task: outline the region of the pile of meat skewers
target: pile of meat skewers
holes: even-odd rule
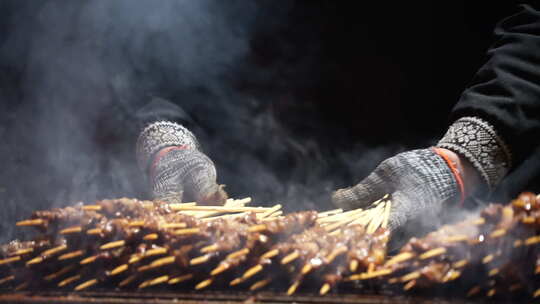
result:
[[[396,255],[387,257],[387,245],[390,235],[386,227],[391,206],[390,198],[386,197],[374,203],[369,209],[344,212],[338,209],[325,212],[306,211],[283,215],[279,205],[267,208],[244,206],[249,200],[229,200],[225,206],[198,206],[194,203],[174,204],[128,199],[102,200],[93,205],[83,205],[35,212],[31,218],[17,224],[36,228],[40,233],[31,241],[15,241],[0,247],[0,287],[12,290],[49,289],[85,290],[90,289],[133,289],[166,288],[177,290],[233,288],[254,291],[267,288],[292,294],[300,290],[325,294],[338,288],[363,292],[366,286],[396,293],[423,293],[454,296],[500,298],[520,296],[540,298],[540,198],[531,193],[524,193],[507,205],[490,204],[477,215],[455,224],[447,225],[420,238],[411,238]]]
[[[466,297],[478,297],[514,299],[520,296],[540,297],[540,217],[540,198],[531,193],[523,193],[508,205],[492,204],[483,209],[479,215],[456,224],[444,226],[420,239],[413,238],[403,246],[398,254],[390,258],[377,270],[385,275],[384,281],[401,291],[459,295]]]
[[[299,288],[316,288],[324,295],[345,278],[356,272],[372,270],[384,262],[388,237],[387,230],[378,226],[386,225],[387,220],[364,221],[366,214],[389,209],[382,200],[371,210],[355,210],[347,212],[336,210],[320,213],[309,211],[294,213],[282,216],[279,205],[269,208],[242,206],[247,200],[230,201],[224,206],[197,206],[192,203],[174,204],[126,199],[100,201],[93,205],[80,205],[47,211],[38,211],[28,220],[18,222],[18,226],[32,226],[40,232],[34,240],[25,242],[14,241],[0,248],[0,286],[16,290],[57,288],[79,290],[102,288],[144,289],[149,287],[178,289],[231,288],[257,290],[267,286],[284,289],[291,295]],[[366,225],[373,231],[366,233]]]

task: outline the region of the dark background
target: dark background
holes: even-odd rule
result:
[[[15,1],[1,0],[0,5],[0,216],[0,241],[14,236],[14,221],[30,215],[31,210],[119,196],[147,198],[147,184],[135,163],[134,146],[140,127],[136,121],[139,109],[158,96],[182,107],[194,122],[194,130],[217,167],[219,178],[232,197],[252,196],[257,206],[284,202],[289,210],[312,208],[325,209],[330,190],[355,184],[385,158],[407,149],[427,147],[444,134],[449,113],[474,73],[483,63],[485,51],[492,42],[491,32],[497,21],[516,10],[512,2],[459,1],[416,3],[381,2],[368,4],[357,1]]]

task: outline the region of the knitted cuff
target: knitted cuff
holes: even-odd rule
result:
[[[504,141],[497,133],[493,126],[481,119],[476,117],[463,117],[454,122],[449,128],[447,132],[437,145],[438,147],[447,149],[466,157],[480,174],[490,190],[497,186],[498,184],[506,174],[511,166],[511,153]]]
[[[148,125],[140,134],[137,141],[136,152],[137,160],[140,168],[145,172],[147,171],[150,161],[157,152],[166,147],[171,146],[186,146],[194,149],[199,150],[200,146],[194,134],[184,127],[176,123],[165,121],[160,121]]]

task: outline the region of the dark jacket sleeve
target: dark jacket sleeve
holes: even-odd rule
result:
[[[179,123],[189,129],[191,129],[195,127],[193,120],[189,114],[180,106],[168,100],[158,97],[153,97],[135,113],[136,119],[140,129],[141,129],[150,124],[157,121],[167,121]]]
[[[455,120],[465,116],[477,116],[493,124],[511,150],[513,167],[517,167],[532,154],[531,141],[540,141],[540,11],[529,5],[521,5],[519,12],[501,21],[495,29],[496,43],[488,50],[488,60],[482,68],[476,74],[470,87],[464,91],[460,100],[452,112],[451,119]]]

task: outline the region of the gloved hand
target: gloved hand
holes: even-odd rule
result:
[[[333,193],[332,200],[337,206],[347,209],[364,207],[381,198],[386,194],[392,194],[392,207],[389,220],[389,228],[393,230],[405,224],[408,220],[423,217],[427,218],[437,216],[445,202],[455,202],[462,200],[476,188],[483,186],[489,190],[494,189],[511,167],[511,152],[491,124],[477,117],[463,117],[454,122],[449,128],[446,134],[438,144],[438,148],[415,150],[399,154],[384,161],[366,178],[354,187],[339,190]]]
[[[459,199],[459,188],[451,170],[443,158],[430,149],[423,149],[401,153],[384,161],[367,177],[357,185],[346,189],[341,189],[333,193],[332,199],[334,203],[341,208],[348,209],[365,207],[387,194],[391,194],[392,206],[388,225],[390,229],[395,229],[404,224],[410,219],[420,216],[432,216],[438,212],[445,201],[455,201]]]
[[[151,124],[142,131],[137,142],[137,156],[139,165],[148,175],[151,185],[153,198],[173,203],[178,202],[196,201],[200,204],[211,205],[223,204],[227,197],[222,185],[218,185],[215,166],[209,157],[200,151],[200,146],[195,136],[189,130],[178,124],[164,121]]]

